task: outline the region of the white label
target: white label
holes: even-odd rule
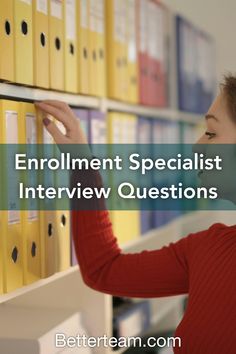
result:
[[[65,13],[66,29],[66,38],[70,40],[75,40],[76,38],[76,5],[75,0],[66,0],[65,6],[65,10],[66,14]]]
[[[62,0],[51,0],[51,11],[50,13],[52,14],[50,15],[59,19],[62,19]]]
[[[88,29],[88,20],[89,22],[88,15],[88,0],[80,0],[80,17],[81,27],[87,29]]]
[[[48,13],[48,9],[47,0],[37,0],[37,11],[45,14],[46,16]]]
[[[137,52],[136,33],[136,19],[135,4],[135,0],[129,0],[128,3],[128,20],[127,18],[128,24],[128,61],[132,63],[136,62],[137,58]]]
[[[140,51],[143,53],[145,53],[147,49],[147,38],[148,30],[147,11],[147,1],[145,0],[140,0],[140,10],[139,29],[140,47]]]
[[[164,59],[164,47],[165,43],[164,40],[164,17],[165,13],[164,12],[159,6],[156,6],[156,25],[157,29],[156,46],[156,53],[155,58],[161,62],[163,63]]]
[[[27,113],[26,116],[26,144],[36,144],[37,142],[37,135],[36,120],[36,116],[30,113]]]
[[[54,142],[54,141],[51,135],[44,126],[43,131],[43,140],[44,144],[53,144]]]
[[[97,30],[97,5],[96,7],[97,0],[90,0],[89,13],[89,27],[91,31],[96,32]]]
[[[21,0],[21,2],[23,2],[29,5],[33,4],[32,3],[32,0]]]
[[[126,6],[126,2],[123,0],[115,0],[114,5],[115,8],[113,9],[115,10],[114,17],[114,33],[115,41],[117,41],[123,44],[124,43],[126,43],[127,39],[127,25]]]
[[[18,209],[18,204],[16,198],[18,187],[18,178],[19,176],[17,172],[12,173],[10,167],[8,171],[8,223],[11,224],[20,223],[20,212]],[[5,111],[6,127],[6,144],[18,144],[18,117],[17,112],[13,111]],[[11,148],[10,150],[11,153],[8,158],[11,160],[13,159]]]
[[[104,0],[97,0],[97,32],[101,34],[104,34],[105,28],[104,22],[105,17]]]
[[[156,19],[155,12],[156,8],[154,3],[150,2],[149,4],[148,2],[148,52],[151,58],[155,58],[156,52]]]

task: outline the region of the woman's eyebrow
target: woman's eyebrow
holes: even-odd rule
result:
[[[211,114],[207,114],[206,116],[205,114],[205,119],[208,120],[209,119],[213,119],[217,121],[218,123],[219,121],[219,120],[215,115]]]

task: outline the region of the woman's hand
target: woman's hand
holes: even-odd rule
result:
[[[79,118],[75,116],[75,115],[71,109],[66,103],[54,100],[46,100],[42,102],[35,102],[36,108],[42,111],[44,117],[43,122],[47,130],[52,136],[54,140],[58,145],[63,144],[88,144],[87,138],[82,130],[80,123]],[[65,129],[65,134],[62,133],[58,127],[53,121],[48,118],[49,115],[53,116],[56,120],[62,123]]]

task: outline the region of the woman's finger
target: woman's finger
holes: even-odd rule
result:
[[[71,116],[67,113],[66,115],[64,111],[62,111],[62,110],[50,105],[43,102],[39,102],[41,103],[35,103],[36,107],[43,111],[44,112],[51,115],[56,119],[60,121],[65,126],[68,131],[69,132],[73,130],[74,124],[73,124],[74,122]]]
[[[50,133],[54,140],[57,144],[63,144],[67,143],[67,138],[65,136],[56,125],[54,122],[47,118],[44,118],[43,121],[44,125],[49,133]]]
[[[70,108],[67,103],[60,101],[56,100],[52,100],[49,99],[45,100],[44,100],[38,103],[44,103],[57,108],[61,110],[66,113],[69,113],[71,109]]]

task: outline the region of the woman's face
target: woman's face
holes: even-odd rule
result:
[[[209,187],[217,187],[218,189],[220,199],[230,200],[236,203],[236,185],[235,181],[236,169],[236,120],[234,121],[231,116],[227,104],[225,96],[221,93],[217,97],[209,109],[205,117],[206,123],[206,129],[204,133],[195,145],[195,152],[204,153],[205,158],[212,157],[218,155],[222,160],[222,171],[212,170],[214,171],[201,171],[200,175],[201,185]]]
[[[197,142],[199,144],[236,144],[236,116],[234,122],[228,109],[226,99],[222,93],[217,96],[217,97],[209,109],[205,117],[206,123],[206,131]]]

